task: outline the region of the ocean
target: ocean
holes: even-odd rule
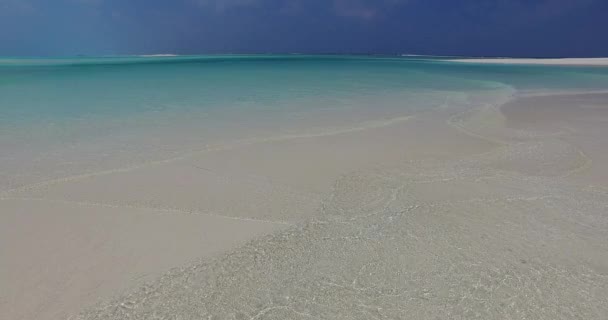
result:
[[[129,167],[156,161],[163,161],[208,149],[261,140],[324,134],[376,125],[380,122],[438,109],[452,108],[456,111],[480,103],[500,103],[521,91],[599,90],[608,86],[608,68],[463,64],[425,57],[314,56],[299,55],[221,55],[213,56],[62,58],[0,58],[0,191],[18,188],[55,179]]]

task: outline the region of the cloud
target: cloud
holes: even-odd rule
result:
[[[8,15],[9,14],[13,15],[18,14],[26,14],[33,13],[35,9],[31,2],[24,0],[0,0],[0,17],[4,14]]]
[[[483,2],[473,1],[468,2],[463,6],[462,11],[480,15],[482,14],[489,15],[489,18],[495,19],[504,16],[509,18],[517,16],[523,19],[528,19],[532,20],[556,18],[578,9],[585,7],[592,4],[598,0],[579,0],[575,1],[569,0],[539,0],[535,1],[519,0],[512,0],[508,1]]]
[[[42,9],[46,6],[45,0],[0,0],[0,16],[6,15],[7,16],[17,16],[30,15],[38,13],[44,13]],[[60,0],[62,1],[57,1],[56,5],[60,7],[67,5],[90,5],[97,6],[102,4],[104,0]]]
[[[195,4],[201,7],[206,8],[210,8],[218,12],[223,12],[230,9],[241,7],[248,7],[258,5],[262,0],[193,0]]]
[[[568,13],[574,10],[590,5],[597,0],[579,0],[575,1],[567,0],[546,0],[540,2],[535,8],[537,13],[541,15],[545,15],[547,17],[558,17]]]
[[[376,18],[387,11],[397,6],[403,5],[410,2],[410,0],[333,0],[333,8],[336,15],[338,16],[354,18],[366,20],[371,20]]]
[[[252,8],[270,8],[281,14],[296,14],[305,11],[318,10],[330,12],[339,17],[345,17],[366,20],[371,20],[396,7],[417,0],[188,0],[198,7],[220,13],[235,9]]]
[[[378,9],[374,6],[368,4],[364,1],[354,0],[334,0],[333,4],[336,15],[345,17],[349,17],[358,18],[366,20],[373,19],[378,13]]]
[[[104,1],[102,0],[71,0],[72,2],[80,4],[91,5],[99,5]]]
[[[290,15],[297,14],[303,11],[305,6],[302,1],[303,0],[283,0],[283,2],[279,8],[279,12],[282,14]]]

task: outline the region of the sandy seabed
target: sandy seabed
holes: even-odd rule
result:
[[[552,93],[519,95],[500,105],[484,104],[464,112],[442,109],[364,126],[357,129],[271,139],[200,152],[182,158],[125,169],[73,177],[6,191],[0,195],[0,318],[9,319],[604,319],[608,318],[608,146],[608,93]]]

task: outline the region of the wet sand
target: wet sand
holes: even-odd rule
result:
[[[608,195],[605,183],[606,129],[608,95],[569,95],[521,96],[503,105],[483,105],[460,114],[446,109],[425,113],[361,130],[274,139],[196,154],[178,160],[114,172],[71,178],[3,193],[1,226],[21,226],[2,231],[1,260],[12,262],[0,272],[2,287],[0,310],[12,319],[53,319],[70,316],[79,319],[337,319],[603,319],[608,317]]]

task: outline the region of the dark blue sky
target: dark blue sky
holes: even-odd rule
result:
[[[608,56],[608,0],[0,0],[0,56],[32,55],[36,56],[84,54],[91,55],[156,53],[194,54],[199,53],[258,53],[281,52],[318,53],[402,53],[481,56]]]

